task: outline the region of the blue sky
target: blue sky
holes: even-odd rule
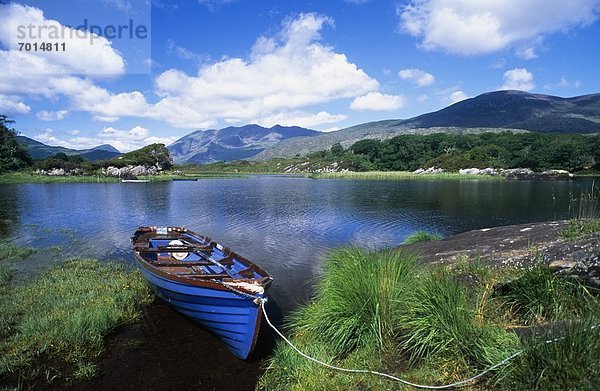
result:
[[[46,143],[80,149],[108,142],[124,152],[154,142],[169,143],[194,130],[257,123],[263,125],[297,125],[323,131],[330,131],[373,120],[412,117],[488,91],[514,89],[566,97],[600,92],[600,51],[598,47],[600,0],[420,0],[388,1],[362,0],[313,1],[187,0],[103,0],[55,1],[22,0],[0,5],[0,70],[0,111],[16,121],[15,127],[23,134]],[[96,35],[78,36],[16,36],[18,26],[34,26],[77,27],[86,22],[103,30]],[[19,51],[19,43],[65,42],[65,52]],[[130,23],[148,34],[114,36],[110,28]]]

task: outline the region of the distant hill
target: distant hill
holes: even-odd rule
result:
[[[362,139],[385,139],[401,134],[424,134],[440,132],[466,133],[488,131],[522,131],[568,133],[593,133],[600,132],[600,94],[596,94],[567,98],[538,94],[532,94],[520,91],[497,91],[480,95],[454,104],[441,110],[404,120],[386,120],[362,124],[314,137],[285,140],[262,152],[252,159],[264,160],[279,156],[288,157],[298,154],[303,155],[312,152],[330,148],[334,143],[339,143],[346,147]]]
[[[186,163],[204,164],[219,161],[228,161],[251,158],[265,149],[284,140],[298,137],[309,138],[322,134],[316,131],[299,127],[285,127],[277,125],[270,128],[266,128],[253,124],[240,127],[231,127],[201,131],[196,131],[183,137],[167,147],[175,163],[179,164]]]
[[[79,155],[86,160],[91,161],[105,160],[114,158],[122,155],[123,154],[111,145],[105,144],[90,149],[80,150],[76,150],[58,146],[50,146],[40,142],[24,136],[16,136],[17,141],[22,145],[26,147],[32,158],[37,159],[45,159],[61,152],[67,155]]]

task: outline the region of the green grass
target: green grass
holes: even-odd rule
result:
[[[380,180],[407,180],[411,179],[430,180],[457,180],[461,179],[474,180],[501,180],[504,178],[500,176],[476,175],[463,175],[456,173],[426,174],[417,174],[407,171],[383,171],[361,172],[351,172],[321,173],[316,173],[308,175],[312,178],[321,179],[357,179]]]
[[[524,353],[515,359],[499,377],[496,383],[498,389],[509,390],[521,389],[534,390],[597,390],[600,383],[600,330],[598,317],[586,316],[581,320],[569,322],[564,330],[546,332],[523,341]]]
[[[108,177],[104,176],[87,176],[83,175],[61,176],[44,176],[38,175],[28,172],[13,172],[11,173],[0,174],[0,184],[29,183],[91,183],[120,182],[119,178]]]
[[[373,345],[382,346],[388,337],[393,335],[404,307],[404,301],[414,279],[416,259],[414,255],[389,252],[375,256],[371,253],[355,248],[346,248],[332,253],[325,264],[323,278],[318,286],[316,300],[301,309],[291,320],[291,325],[298,334],[310,335],[314,339],[328,344],[331,352],[338,357],[344,356],[354,349]]]
[[[521,271],[517,277],[496,287],[492,299],[510,321],[526,325],[543,324],[564,319],[580,318],[593,309],[598,300],[589,289],[579,283],[575,278],[555,275],[551,271],[544,263]]]
[[[44,379],[51,374],[50,378],[71,379],[86,378],[96,373],[95,361],[103,349],[103,337],[120,325],[138,320],[141,306],[150,302],[152,297],[143,278],[136,272],[128,272],[118,265],[101,263],[90,258],[70,261],[54,268],[23,286],[13,286],[3,290],[0,305],[1,323],[0,338],[0,379],[21,379],[28,381]]]
[[[600,232],[600,219],[574,219],[569,221],[567,228],[559,232],[559,236],[564,239],[574,239],[588,234]]]
[[[403,244],[411,244],[430,241],[434,241],[441,240],[442,236],[438,234],[425,231],[416,231],[408,236],[404,241]]]
[[[38,251],[35,249],[30,247],[18,246],[6,241],[0,241],[0,288],[7,284],[11,280],[13,272],[13,261],[22,260]]]
[[[574,239],[588,234],[600,232],[600,199],[599,190],[595,188],[595,185],[593,181],[590,191],[582,193],[577,199],[572,198],[569,207],[570,214],[574,217],[569,222],[569,226],[558,234],[564,239]]]
[[[575,385],[597,384],[597,374],[586,377],[582,369],[598,362],[597,331],[589,333],[589,322],[580,330],[587,330],[552,346],[543,343],[545,335],[522,341],[507,328],[517,322],[526,325],[569,320],[582,325],[590,314],[598,318],[598,297],[573,281],[559,279],[542,267],[497,274],[475,262],[464,260],[454,268],[418,266],[415,256],[399,252],[370,253],[354,248],[335,251],[326,259],[322,278],[316,288],[315,298],[295,312],[289,320],[287,333],[300,349],[326,362],[346,368],[367,369],[388,373],[420,384],[446,384],[465,379],[523,349],[525,353],[517,360],[497,369],[467,389],[540,389],[535,384],[551,385],[560,375],[545,372],[568,367],[563,361],[571,357],[571,343],[578,343],[576,353],[583,355],[565,378],[571,379]],[[406,389],[398,383],[368,374],[349,374],[326,369],[299,356],[283,342],[279,342],[259,383],[259,388],[269,390],[346,389]],[[540,365],[536,363],[538,355],[547,355]],[[564,388],[567,383],[561,380],[556,382]],[[588,339],[592,348],[585,350]]]
[[[414,363],[432,357],[453,357],[459,360],[464,360],[476,368],[482,369],[499,361],[517,350],[518,345],[516,336],[508,333],[502,328],[478,321],[476,304],[465,287],[450,270],[438,268],[427,275],[415,289],[411,302],[401,321],[404,332],[401,336],[402,345],[410,356],[410,361]]]

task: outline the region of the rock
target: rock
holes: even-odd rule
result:
[[[413,170],[413,174],[438,174],[443,173],[446,171],[444,169],[440,168],[432,167],[428,167],[430,168],[424,169],[420,168],[414,171]]]
[[[541,179],[568,179],[573,177],[573,174],[567,171],[563,170],[549,170],[541,172],[535,172],[528,168],[516,168],[512,169],[506,169],[500,170],[500,175],[501,175],[509,179],[526,179],[530,180]]]
[[[600,233],[594,233],[571,240],[561,238],[559,233],[568,227],[569,221],[557,221],[555,222],[534,223],[474,230],[452,236],[439,241],[434,241],[401,246],[399,248],[421,253],[423,263],[439,263],[451,265],[466,258],[477,259],[481,264],[494,268],[520,268],[529,267],[542,262],[548,265],[553,272],[575,277],[588,286],[600,289]]]
[[[549,263],[549,268],[555,273],[568,273],[576,268],[577,264],[578,263],[574,261],[562,260],[554,260]]]

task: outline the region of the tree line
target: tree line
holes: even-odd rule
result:
[[[36,160],[32,159],[26,148],[18,143],[16,137],[18,132],[11,127],[15,123],[4,115],[0,115],[0,173],[8,172],[28,168],[47,170],[60,168],[67,170],[78,170],[83,173],[91,173],[109,166],[123,167],[129,165],[155,166],[159,166],[163,169],[171,168],[173,164],[169,151],[163,144],[152,144],[137,150],[129,152],[117,158],[93,162],[87,161],[78,155],[68,155],[61,152],[45,159]]]
[[[562,169],[574,172],[591,170],[596,171],[600,170],[600,134],[592,135],[523,132],[525,133],[514,133],[506,131],[498,133],[489,132],[476,134],[458,134],[440,133],[424,135],[401,135],[385,140],[377,140],[369,139],[356,142],[347,149],[342,148],[339,144],[332,146],[330,150],[313,153],[309,158],[330,158],[343,161],[348,167],[358,171],[413,171],[419,168],[437,167],[452,171],[456,171],[462,168],[530,168],[536,171],[552,169]]]

